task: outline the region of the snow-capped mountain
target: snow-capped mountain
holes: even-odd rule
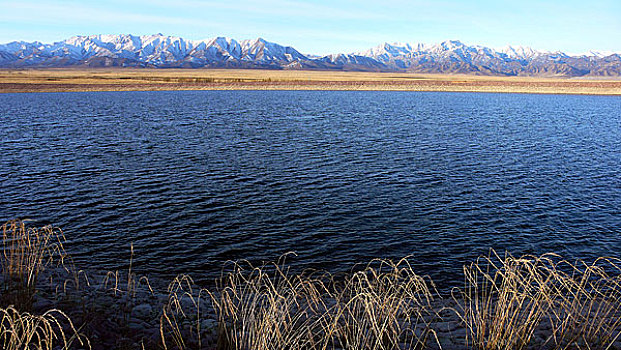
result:
[[[385,43],[362,52],[333,54],[328,56],[304,55],[292,47],[281,45],[261,39],[237,41],[233,39],[222,37],[203,40],[191,40],[159,34],[144,36],[127,35],[100,35],[76,36],[60,42],[45,44],[38,42],[12,42],[0,46],[0,67],[17,68],[26,67],[102,66],[148,67],[167,68],[176,67],[302,69],[359,70],[368,71],[400,71],[430,73],[455,73],[493,75],[615,76],[621,76],[621,56],[617,53],[602,53],[593,51],[579,56],[573,56],[560,52],[540,52],[527,47],[509,46],[499,50],[477,45],[468,45],[456,40],[450,40],[435,44]]]
[[[166,67],[230,67],[277,68],[284,64],[289,64],[294,61],[308,59],[295,49],[266,41],[262,39],[238,41],[222,37],[197,41],[192,41],[181,38],[157,34],[146,36],[122,35],[101,35],[79,36],[51,44],[16,42],[0,45],[0,65],[7,67],[47,66],[68,65],[103,66]]]
[[[540,52],[528,47],[512,46],[499,50],[477,45],[468,45],[456,40],[450,40],[435,44],[392,44],[386,43],[357,54],[372,58],[381,63],[389,70],[429,73],[453,73],[513,76],[517,75],[550,76],[621,76],[621,55],[613,53],[607,55],[594,53],[590,55],[571,56],[561,52]]]

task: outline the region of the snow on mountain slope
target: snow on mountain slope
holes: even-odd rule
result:
[[[418,44],[414,47],[409,44],[393,43],[395,44],[384,43],[368,50],[363,52],[357,53],[355,54],[362,56],[371,57],[381,62],[388,62],[392,57],[403,56],[407,55],[415,51],[420,51],[424,49],[424,44]]]
[[[478,45],[470,46],[456,40],[448,40],[434,45],[420,44],[390,44],[386,43],[361,53],[385,64],[388,69],[430,73],[455,73],[497,75],[551,75],[570,76],[593,75],[614,75],[616,71],[621,71],[621,66],[617,68],[616,63],[611,63],[604,58],[610,56],[593,55],[581,57],[573,57],[561,52],[540,52],[527,47],[511,46],[498,50]],[[607,67],[603,73],[599,73],[598,67],[603,65]]]
[[[333,66],[351,70],[373,70],[377,71],[386,70],[390,69],[383,63],[374,58],[356,54],[333,54],[316,59],[319,61]]]
[[[540,52],[528,47],[508,46],[499,50],[477,45],[467,45],[457,40],[449,40],[435,44],[385,43],[361,52],[347,54],[343,53],[324,56],[304,55],[291,46],[284,46],[259,38],[240,42],[230,38],[220,37],[194,41],[160,34],[141,36],[123,34],[119,35],[99,35],[75,36],[63,41],[51,44],[15,42],[0,45],[0,67],[52,67],[77,65],[90,66],[177,67],[263,68],[282,69],[326,69],[423,72],[430,73],[454,73],[500,75],[554,75],[567,76],[600,75],[612,76],[621,75],[621,59],[618,54],[593,52],[575,57],[561,52]]]
[[[293,48],[286,47],[260,39],[244,41],[240,43],[232,39],[220,37],[196,41],[189,41],[182,38],[159,34],[144,36],[136,36],[128,34],[121,35],[101,35],[75,36],[63,41],[50,44],[16,42],[0,45],[0,62],[12,62],[14,66],[26,66],[47,65],[52,58],[62,58],[73,64],[83,64],[87,65],[96,58],[105,58],[110,59],[111,64],[128,65],[164,67],[181,66],[186,63],[194,63],[198,65],[216,65],[229,63],[233,66],[242,64],[255,63],[262,65],[277,63],[289,63],[293,61],[308,59]]]
[[[245,40],[241,42],[243,54],[242,59],[252,61],[264,62],[279,61],[285,60],[284,61],[289,62],[299,60],[307,60],[308,58],[300,53],[292,47],[285,47],[274,43],[268,42],[261,38],[254,40]]]
[[[531,59],[539,53],[531,48],[530,47],[514,46],[507,46],[499,52],[505,53],[508,57],[525,60]]]

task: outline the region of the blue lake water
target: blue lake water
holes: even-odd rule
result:
[[[63,228],[69,240],[67,248],[81,265],[110,269],[128,265],[130,241],[135,244],[137,269],[150,275],[167,276],[186,271],[199,278],[213,276],[227,259],[273,260],[291,250],[299,254],[291,260],[295,267],[313,267],[341,271],[376,257],[399,258],[408,255],[418,271],[442,283],[454,284],[462,265],[492,248],[514,254],[555,252],[572,259],[606,255],[621,256],[621,97],[550,95],[397,92],[232,91],[188,92],[128,92],[0,94],[0,219],[31,218],[39,225],[52,224]]]

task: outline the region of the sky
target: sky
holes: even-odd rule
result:
[[[316,0],[312,1],[268,0],[201,1],[197,0],[58,0],[54,1],[34,0],[0,0],[0,43],[23,40],[49,43],[63,40],[75,35],[106,34],[125,34],[146,35],[160,33],[195,40],[223,36],[240,40],[261,37],[267,40],[294,47],[303,53],[320,55],[361,51],[385,42],[436,43],[446,40],[459,40],[467,44],[500,48],[510,45],[530,46],[534,49],[578,54],[592,51],[621,52],[621,0],[593,0],[587,1],[565,0],[473,0],[467,1],[445,0],[372,0]]]

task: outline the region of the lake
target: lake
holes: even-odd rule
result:
[[[0,219],[29,218],[38,225],[51,224],[61,227],[67,236],[67,249],[83,268],[110,269],[128,266],[130,241],[136,248],[135,264],[139,272],[164,277],[187,271],[199,279],[213,277],[228,259],[271,260],[293,250],[299,256],[289,259],[294,268],[314,267],[339,272],[375,258],[400,258],[409,255],[418,273],[429,274],[440,284],[459,284],[461,265],[492,249],[517,255],[555,252],[571,259],[609,255],[621,257],[621,96],[593,96],[414,92],[298,91],[181,91],[173,92],[124,92],[0,94]]]

